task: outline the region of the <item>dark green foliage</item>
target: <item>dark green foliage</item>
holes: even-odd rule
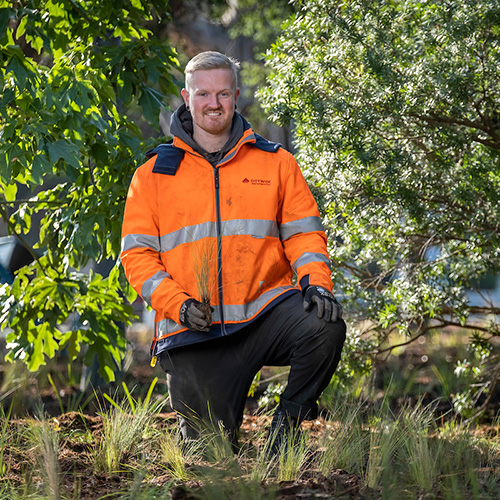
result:
[[[71,358],[76,356],[82,345],[88,345],[87,360],[98,354],[103,375],[113,380],[113,367],[124,353],[125,339],[117,323],[127,324],[132,316],[132,310],[119,295],[119,290],[127,287],[117,264],[108,277],[77,272],[92,260],[117,259],[120,245],[121,218],[128,185],[133,172],[148,146],[142,141],[140,128],[126,115],[129,108],[141,111],[144,119],[157,129],[160,109],[176,88],[171,73],[177,66],[175,53],[169,46],[153,37],[146,27],[146,21],[153,22],[153,12],[166,13],[168,2],[161,0],[102,1],[27,0],[18,2],[0,2],[0,198],[0,212],[11,233],[23,236],[30,232],[32,218],[41,219],[35,250],[38,259],[18,276],[12,286],[4,285],[0,297],[2,326],[13,329],[8,335],[11,359],[22,357],[31,369],[36,369],[60,349],[67,348]],[[80,318],[67,333],[59,329],[75,315]],[[32,194],[21,200],[17,193],[20,187]]]
[[[465,292],[476,285],[480,277],[500,271],[500,4],[496,1],[448,1],[310,0],[301,3],[302,9],[288,24],[267,58],[273,73],[262,93],[264,103],[282,125],[293,121],[299,158],[310,181],[316,185],[330,237],[336,289],[344,295],[350,319],[367,318],[364,340],[352,328],[348,353],[381,349],[391,331],[410,336],[446,325],[464,326],[476,331],[473,346],[487,344],[500,333],[495,316],[500,309],[488,303],[471,306]],[[481,367],[473,375],[487,375],[479,391],[494,389],[498,378],[497,357],[479,353]]]

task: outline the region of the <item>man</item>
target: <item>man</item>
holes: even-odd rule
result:
[[[174,140],[149,152],[150,159],[137,170],[131,183],[124,215],[121,258],[129,283],[156,312],[156,331],[152,349],[153,359],[158,358],[166,373],[171,404],[178,413],[182,437],[196,437],[203,423],[209,422],[223,428],[236,444],[248,391],[256,373],[265,365],[291,366],[287,385],[271,424],[273,454],[286,437],[289,427],[317,416],[317,399],[330,381],[339,361],[345,335],[342,307],[334,298],[325,236],[317,206],[293,156],[281,147],[258,136],[235,109],[239,93],[237,82],[238,62],[222,54],[210,51],[198,54],[187,65],[185,87],[182,91],[184,102],[172,116],[171,129]],[[298,285],[292,283],[295,274]]]

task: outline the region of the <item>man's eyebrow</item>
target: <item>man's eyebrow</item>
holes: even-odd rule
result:
[[[195,89],[195,92],[199,93],[200,92],[210,92],[210,91],[206,89],[201,88],[199,89]],[[232,91],[232,89],[230,88],[227,88],[217,91],[217,93],[230,91],[231,93]]]

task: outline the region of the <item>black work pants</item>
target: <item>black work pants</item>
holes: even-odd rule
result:
[[[280,399],[280,408],[296,420],[313,419],[317,417],[317,400],[330,381],[339,362],[346,329],[343,319],[333,323],[318,319],[316,307],[309,312],[304,311],[302,294],[296,293],[287,298],[248,326],[229,336],[174,349],[161,353],[159,357],[162,368],[166,371],[170,402],[179,415],[180,426],[183,437],[197,437],[200,422],[209,422],[231,434],[236,434],[241,424],[248,391],[257,372],[264,366],[291,366],[286,387]]]

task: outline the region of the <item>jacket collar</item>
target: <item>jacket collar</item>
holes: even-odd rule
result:
[[[224,164],[230,161],[238,152],[241,147],[245,144],[252,143],[256,143],[256,136],[253,131],[251,127],[250,127],[244,131],[243,134],[237,142],[235,146],[226,153],[218,163],[218,165]],[[203,156],[205,156],[198,151],[178,137],[174,136],[173,141],[173,146],[181,149],[189,153]]]

